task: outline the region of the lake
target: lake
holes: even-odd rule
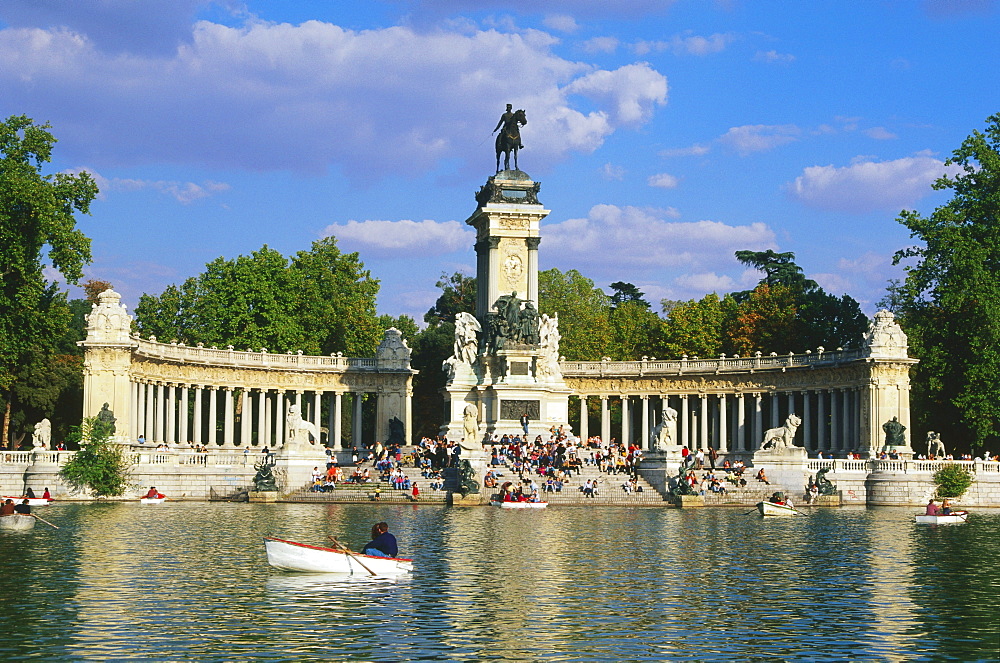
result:
[[[6,603],[0,619],[0,660],[196,660],[200,661],[415,660],[565,661],[764,660],[995,660],[1000,658],[1000,511],[982,509],[958,526],[915,526],[912,508],[822,508],[794,518],[765,520],[742,509],[560,508],[529,512],[399,505],[236,504],[168,502],[152,507],[134,503],[54,504],[34,511],[62,529],[54,530],[41,523],[30,533],[0,532],[0,595]],[[329,534],[358,549],[375,521],[388,520],[404,554],[415,559],[415,573],[395,581],[281,573],[268,566],[261,537],[268,535],[322,545]]]

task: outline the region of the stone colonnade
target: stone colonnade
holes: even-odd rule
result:
[[[795,442],[811,453],[839,453],[861,451],[861,409],[862,389],[855,386],[832,389],[806,389],[801,391],[674,394],[577,394],[580,420],[579,433],[582,438],[598,435],[604,440],[617,439],[649,450],[651,435],[661,421],[664,407],[670,407],[677,412],[677,444],[693,450],[713,448],[725,453],[751,453],[757,449],[765,431],[783,425],[788,415],[794,412],[802,421]],[[588,408],[593,399],[599,399],[600,407],[596,427],[591,425]],[[621,411],[621,420],[613,428],[610,413],[615,403]]]
[[[132,413],[128,435],[133,440],[143,437],[147,442],[215,447],[282,447],[287,432],[285,414],[290,403],[297,405],[304,419],[321,431],[323,444],[337,448],[344,446],[363,446],[363,404],[366,396],[365,392],[311,391],[191,384],[179,384],[154,380],[136,379],[130,382],[130,401]],[[345,412],[350,417],[347,436],[342,433]],[[410,407],[408,396],[406,410]]]
[[[131,319],[113,289],[102,293],[87,320],[87,338],[80,343],[85,349],[84,374],[84,417],[96,416],[106,402],[117,420],[117,435],[136,441],[141,435],[147,443],[217,447],[282,447],[288,438],[286,418],[291,405],[297,405],[302,419],[328,434],[315,441],[336,447],[361,445],[365,439],[384,441],[389,438],[389,421],[397,418],[403,423],[404,435],[411,434],[412,377],[415,372],[410,367],[410,351],[397,329],[387,330],[374,358],[350,358],[339,355],[324,356],[245,351],[160,342],[131,335]],[[342,423],[349,418],[349,439],[342,439]]]

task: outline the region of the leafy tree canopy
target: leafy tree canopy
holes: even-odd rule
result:
[[[468,276],[458,271],[449,276],[443,272],[436,285],[442,292],[431,309],[424,316],[424,322],[432,326],[436,326],[446,322],[454,323],[457,314],[462,312],[475,313],[477,294],[477,282],[475,277]]]
[[[79,444],[80,449],[60,470],[61,477],[77,489],[89,489],[96,497],[120,496],[130,487],[129,481],[132,462],[125,447],[114,441],[110,427],[96,417],[85,418],[81,426],[75,429],[71,441]]]
[[[909,337],[912,352],[921,359],[914,372],[913,410],[917,425],[943,432],[951,439],[971,438],[974,447],[995,440],[1000,431],[1000,314],[1000,128],[1000,113],[988,117],[985,132],[974,131],[944,164],[958,167],[957,175],[941,177],[932,188],[953,193],[953,198],[926,217],[914,211],[903,211],[897,219],[920,244],[896,252],[893,263],[909,262],[905,282],[892,284],[886,303],[892,305]]]
[[[571,360],[596,360],[612,352],[612,331],[610,319],[610,298],[590,280],[575,270],[564,272],[554,268],[539,272],[539,314],[559,314],[560,354]]]
[[[180,286],[170,286],[159,296],[143,294],[136,309],[136,324],[138,332],[167,341],[174,339],[191,345],[196,343],[280,352],[301,350],[309,355],[342,352],[350,356],[372,356],[384,330],[374,308],[379,284],[364,267],[356,253],[343,254],[332,236],[313,243],[310,251],[301,251],[289,259],[266,245],[252,254],[229,260],[220,257],[208,264],[204,273],[188,279]]]
[[[631,283],[619,281],[611,284],[610,286],[613,291],[610,301],[612,308],[616,308],[625,303],[632,302],[647,309],[651,308],[651,304],[644,299],[645,295],[638,287]]]

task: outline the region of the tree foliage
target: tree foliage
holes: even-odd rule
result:
[[[74,431],[80,448],[69,461],[65,463],[60,471],[60,476],[71,485],[79,489],[89,489],[96,497],[120,496],[130,487],[129,481],[132,462],[125,447],[112,440],[112,428],[95,417],[84,419],[81,425]]]
[[[218,258],[207,265],[204,273],[186,280],[180,287],[168,286],[160,296],[143,294],[136,309],[136,330],[145,335],[153,334],[161,341],[176,340],[190,345],[198,343],[277,352],[302,350],[305,354],[325,354],[341,352],[350,356],[372,356],[383,331],[375,306],[379,284],[364,267],[356,253],[345,254],[340,251],[334,237],[315,241],[309,251],[301,251],[289,259],[266,245],[259,250],[233,259]]]
[[[43,252],[69,283],[76,283],[82,276],[82,267],[91,261],[90,241],[76,226],[75,213],[86,214],[98,191],[93,179],[86,173],[43,175],[42,166],[50,161],[56,139],[49,132],[49,124],[37,125],[26,116],[12,116],[0,125],[0,267],[3,279],[0,285],[0,389],[7,390],[14,381],[16,369],[41,345],[49,344],[63,334],[66,322],[62,316],[52,314],[53,286],[47,284],[43,275]]]
[[[571,360],[597,360],[612,353],[612,331],[610,319],[610,298],[590,280],[574,269],[564,273],[555,268],[539,272],[539,314],[559,314],[560,354]]]
[[[1000,113],[989,117],[985,132],[974,131],[944,164],[959,167],[956,176],[937,179],[933,189],[953,192],[953,197],[926,217],[914,211],[903,211],[897,219],[920,244],[896,252],[893,263],[916,260],[906,268],[906,281],[891,286],[889,300],[909,337],[911,350],[920,360],[914,371],[913,409],[919,425],[941,431],[954,439],[970,439],[974,447],[995,439],[1000,431],[1000,318],[1000,132]]]
[[[960,498],[974,482],[974,477],[964,466],[946,462],[933,476],[933,480],[936,487],[936,496],[940,498]]]
[[[454,323],[456,315],[462,312],[475,313],[477,294],[477,282],[475,277],[468,276],[460,272],[456,272],[450,275],[443,273],[435,285],[443,291],[431,309],[424,315],[424,323],[434,326],[444,323]]]

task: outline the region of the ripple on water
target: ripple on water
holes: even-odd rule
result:
[[[586,661],[605,659],[651,660],[815,660],[929,658],[989,659],[997,657],[1000,513],[985,511],[960,528],[916,528],[909,509],[828,509],[791,519],[762,519],[739,510],[700,510],[568,508],[533,512],[382,505],[249,505],[169,503],[150,508],[131,504],[63,504],[46,507],[45,516],[63,529],[0,536],[0,596],[9,597],[7,619],[16,614],[18,629],[0,629],[1,658],[261,660],[427,660],[460,659]],[[271,535],[321,544],[329,534],[356,546],[365,541],[372,521],[390,521],[405,553],[414,556],[416,572],[394,580],[280,573],[266,565],[261,537]]]

